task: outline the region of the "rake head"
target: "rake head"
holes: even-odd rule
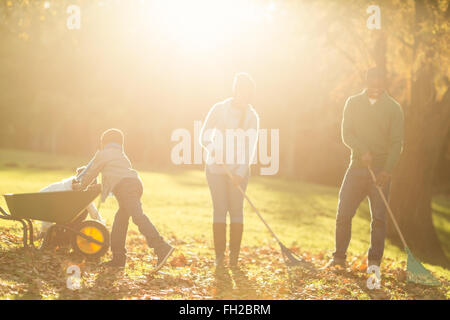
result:
[[[406,272],[407,278],[407,282],[410,282],[423,285],[432,286],[440,286],[440,281],[433,276],[430,271],[427,270],[412,254],[410,250],[406,247],[405,249],[407,253],[407,268]]]
[[[314,267],[310,262],[306,261],[294,253],[281,243],[279,243],[281,250],[282,255],[285,262],[286,266],[290,267],[293,266],[299,266],[306,269],[311,270],[315,269],[314,268]]]

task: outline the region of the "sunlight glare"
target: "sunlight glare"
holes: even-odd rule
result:
[[[233,39],[233,35],[245,30],[250,26],[259,22],[272,13],[274,9],[273,5],[269,5],[268,7],[258,6],[252,0],[230,0],[226,1],[214,0],[196,0],[184,1],[169,0],[159,2],[157,10],[160,12],[159,19],[163,21],[164,26],[171,37],[176,39],[183,47],[198,50],[212,49]]]

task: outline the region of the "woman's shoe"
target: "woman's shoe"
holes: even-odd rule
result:
[[[216,266],[216,268],[222,268],[224,265],[224,259],[226,244],[226,224],[224,223],[214,223],[213,226],[213,232],[214,246],[216,258],[215,262]]]

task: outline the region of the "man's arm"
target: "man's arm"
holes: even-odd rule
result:
[[[341,134],[343,143],[349,148],[353,150],[360,156],[361,156],[369,152],[369,150],[364,144],[360,142],[358,138],[355,136],[353,128],[353,122],[352,107],[350,101],[350,97],[346,102],[344,109],[342,122],[341,127]]]
[[[391,121],[389,139],[389,150],[387,159],[384,168],[385,172],[391,173],[393,169],[397,164],[400,158],[403,146],[404,130],[404,117],[403,112],[400,106],[398,106],[394,113],[393,117]]]

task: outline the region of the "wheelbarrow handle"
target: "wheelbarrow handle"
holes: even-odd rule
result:
[[[13,217],[9,214],[0,206],[0,219],[1,219],[20,222],[22,224],[23,234],[23,239],[22,239],[24,248],[25,247],[28,247],[28,238],[29,240],[28,233],[29,229],[27,225],[27,222],[23,219],[18,219],[14,217]],[[30,239],[31,240],[32,238],[32,234]],[[35,244],[31,243],[32,246]]]
[[[4,216],[11,216],[3,209],[0,205],[0,213]]]

